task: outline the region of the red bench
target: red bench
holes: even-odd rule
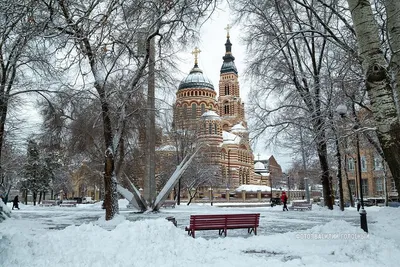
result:
[[[227,229],[236,229],[247,228],[249,235],[252,231],[257,236],[257,228],[259,224],[260,213],[253,214],[230,214],[208,215],[190,215],[190,225],[184,229],[194,238],[195,236],[195,231],[206,230],[219,230],[219,235],[227,235]]]

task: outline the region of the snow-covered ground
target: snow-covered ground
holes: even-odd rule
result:
[[[240,266],[352,266],[397,266],[400,261],[400,233],[397,224],[400,220],[400,208],[367,207],[369,232],[368,236],[359,228],[359,215],[353,207],[343,212],[336,210],[330,211],[315,205],[312,211],[296,211],[282,212],[281,207],[224,208],[207,204],[180,205],[175,208],[163,209],[158,213],[140,214],[126,208],[127,201],[120,200],[121,212],[113,221],[104,221],[104,211],[99,203],[82,205],[74,208],[20,206],[21,210],[12,210],[12,217],[0,223],[0,266],[14,267],[57,266],[73,267],[104,266],[139,266],[172,266],[176,267],[213,266],[223,267]],[[261,212],[260,227],[257,236],[247,234],[247,229],[230,230],[227,237],[219,237],[218,231],[206,231],[196,232],[196,239],[191,238],[183,229],[188,225],[190,214],[235,213],[252,213]],[[164,218],[173,216],[178,221],[178,228]]]

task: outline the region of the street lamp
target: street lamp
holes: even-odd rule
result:
[[[287,189],[288,193],[287,191],[288,201],[289,203],[290,199],[290,177],[288,174],[287,179],[287,183],[288,191]]]
[[[357,171],[359,178],[359,193],[361,202],[360,219],[361,228],[366,232],[368,233],[367,216],[367,214],[364,208],[363,192],[362,187],[362,174],[361,160],[359,142],[358,125],[356,124],[353,128],[355,131],[356,144],[357,164]],[[345,105],[341,104],[336,108],[336,110],[341,117],[341,119],[345,117],[347,112],[347,108]]]

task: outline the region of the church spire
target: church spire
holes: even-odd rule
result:
[[[237,74],[237,70],[235,65],[234,62],[235,58],[232,54],[232,45],[230,41],[230,34],[229,30],[231,29],[231,25],[230,27],[229,23],[225,29],[227,32],[227,40],[225,44],[225,54],[223,57],[223,64],[221,68],[221,73],[233,72],[236,74]]]

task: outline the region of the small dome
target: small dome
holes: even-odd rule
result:
[[[221,120],[220,116],[215,112],[211,110],[208,111],[203,113],[201,117],[202,119],[209,120]]]
[[[248,132],[246,128],[241,124],[243,123],[240,123],[235,125],[231,128],[231,132],[236,132],[238,133],[243,132],[241,133],[245,132]]]
[[[261,162],[256,162],[254,165],[254,170],[255,172],[260,171],[266,171],[266,169],[263,163]]]
[[[193,88],[208,88],[214,90],[214,87],[210,79],[204,75],[202,70],[196,65],[194,67],[186,78],[182,80],[179,86],[178,90],[182,89]]]

